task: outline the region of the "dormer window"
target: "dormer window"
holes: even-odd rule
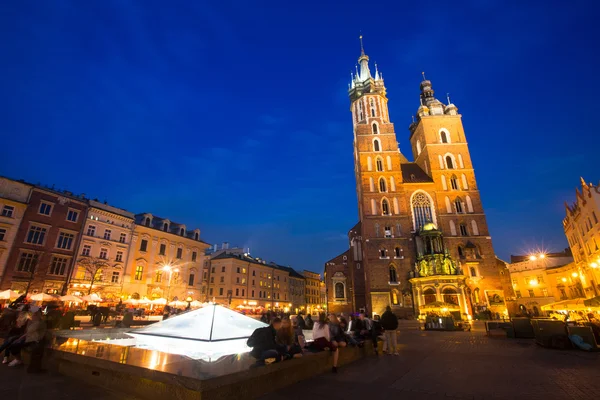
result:
[[[199,240],[199,235],[197,231],[194,235],[195,240]]]
[[[185,231],[182,227],[180,230],[180,235],[183,236],[185,235]]]
[[[149,217],[148,216],[145,220],[145,226],[148,227],[150,226],[150,222],[151,222]]]
[[[163,228],[164,231],[167,232],[168,232],[169,225],[167,224],[169,223],[164,223]]]

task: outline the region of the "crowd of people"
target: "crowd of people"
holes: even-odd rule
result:
[[[46,333],[46,323],[43,319],[41,310],[37,307],[30,307],[27,303],[13,307],[7,307],[3,309],[0,315],[0,331],[3,335],[4,340],[0,348],[0,354],[4,353],[2,364],[6,364],[11,367],[23,364],[21,356],[21,350],[28,348],[36,348],[42,346]]]
[[[251,355],[257,360],[256,365],[264,365],[301,357],[306,352],[330,351],[333,356],[332,372],[337,373],[339,354],[340,349],[349,346],[355,346],[362,347],[366,341],[372,341],[376,354],[378,350],[378,342],[383,341],[383,353],[398,355],[396,331],[398,327],[398,319],[388,307],[381,317],[377,316],[371,320],[363,313],[349,316],[323,313],[318,315],[318,320],[314,321],[310,315],[305,316],[299,315],[295,316],[271,314],[264,314],[260,319],[269,326],[256,329],[247,341],[247,345],[252,348]],[[312,341],[305,340],[304,330],[312,330]]]

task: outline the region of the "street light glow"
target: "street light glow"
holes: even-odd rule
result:
[[[532,261],[534,261],[538,258],[534,255],[532,255],[528,258]]]
[[[578,273],[577,272],[573,272],[572,275],[572,277],[577,277],[578,275]]]
[[[545,254],[541,253],[539,256],[540,259],[544,259],[545,258]]]

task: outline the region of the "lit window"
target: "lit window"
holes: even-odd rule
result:
[[[383,177],[379,179],[379,186],[380,192],[385,192],[387,191],[385,177],[384,179]]]
[[[161,283],[162,281],[162,270],[158,270],[157,272],[156,270],[155,281],[157,283]]]

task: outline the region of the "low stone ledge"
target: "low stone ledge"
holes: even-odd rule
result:
[[[144,399],[153,400],[159,398],[176,398],[180,400],[203,400],[252,399],[322,373],[331,373],[333,356],[330,352],[308,353],[303,357],[261,367],[252,368],[239,372],[203,380],[168,373],[60,351],[47,349],[44,364],[49,369],[85,382]],[[338,367],[342,367],[374,353],[371,343],[367,342],[363,348],[345,348],[340,350]]]

